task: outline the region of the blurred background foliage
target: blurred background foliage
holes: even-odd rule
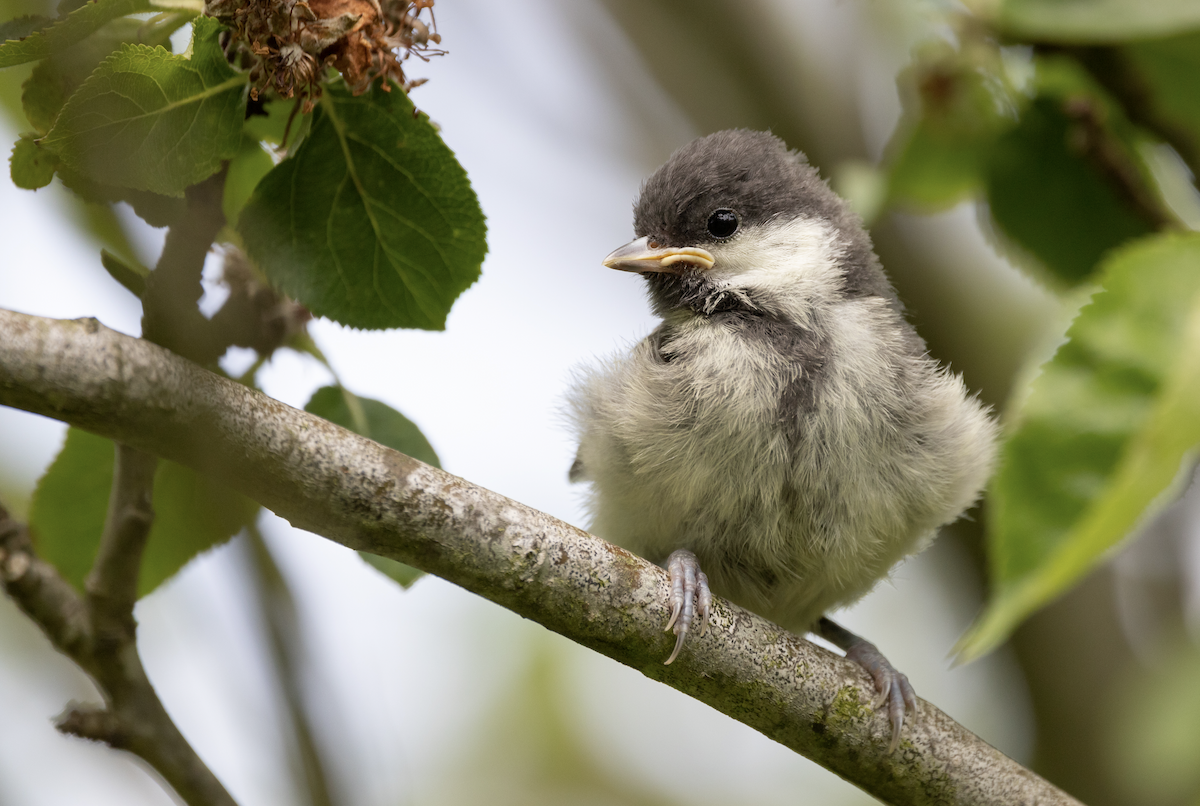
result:
[[[955,713],[949,688],[917,690],[1088,804],[1200,804],[1200,643],[1200,504],[1191,483],[1200,411],[1200,209],[1194,178],[1200,165],[1200,6],[1189,0],[980,0],[963,6],[914,0],[752,0],[600,0],[565,11],[531,1],[489,11],[482,4],[447,0],[439,9],[440,31],[454,43],[455,22],[483,33],[446,58],[478,71],[505,49],[528,49],[506,81],[518,106],[490,130],[501,151],[522,134],[511,121],[522,114],[568,154],[596,154],[590,138],[613,141],[628,176],[644,175],[692,135],[733,127],[770,129],[810,157],[869,224],[879,254],[929,348],[1003,414],[1009,434],[1003,465],[979,516],[954,526],[898,587],[912,596],[887,600],[910,615],[887,623],[864,602],[865,631],[907,670],[903,646],[936,656],[983,610],[957,649],[974,658],[1011,636],[1005,650],[979,664],[1016,662],[1008,682],[969,692],[979,709]],[[536,632],[518,628],[425,579],[385,608],[458,633],[424,641],[358,630],[380,659],[420,651],[432,672],[399,697],[429,734],[437,759],[408,744],[409,762],[378,758],[353,714],[324,699],[313,679],[334,673],[321,655],[346,647],[329,637],[327,581],[293,557],[268,521],[188,567],[228,596],[221,605],[261,649],[257,658],[228,655],[205,675],[238,677],[235,660],[253,666],[251,690],[273,703],[247,712],[276,725],[256,762],[281,771],[256,786],[212,748],[199,751],[239,791],[269,793],[263,802],[605,803],[786,802],[767,767],[793,763],[750,741],[708,743],[684,703],[648,705],[638,721],[639,697],[661,697]],[[485,282],[505,270],[505,208],[517,208],[508,231],[541,235],[545,198],[522,210],[511,184],[553,169],[531,161],[509,172],[509,190],[489,198],[487,164],[505,155],[455,146],[493,224]],[[325,386],[309,405],[337,422],[414,441],[418,451],[447,462],[455,437],[423,417],[426,440],[410,421],[368,422],[381,402]],[[138,223],[116,207],[60,195],[56,202],[95,243],[146,265],[154,261]],[[87,688],[5,612],[3,653],[86,694]],[[18,132],[32,128],[20,109],[27,64],[0,72],[0,97]],[[579,244],[598,216],[585,202],[566,196],[572,219],[553,223]],[[819,775],[803,785],[815,803],[866,800]],[[450,79],[423,89],[453,147],[455,115],[434,101],[459,86]],[[0,492],[20,515],[34,481],[10,469]],[[460,458],[447,467],[538,506],[538,493],[521,495]],[[112,780],[114,802],[165,802],[149,787]],[[582,96],[573,122],[544,111],[554,94]],[[0,0],[0,18],[53,11],[32,0]],[[0,802],[37,787],[0,767]],[[366,588],[381,582],[328,559],[329,573]],[[580,51],[597,81],[578,83],[568,51]],[[144,636],[160,618],[152,596],[138,609]],[[724,750],[722,780],[698,752]],[[1032,742],[1020,739],[1025,691],[1032,716]],[[531,282],[570,285],[541,265]],[[458,427],[480,453],[490,450],[464,420]],[[455,667],[473,658],[489,665],[477,678]],[[341,665],[342,686],[354,687],[363,671]],[[445,375],[419,378],[436,400]],[[421,391],[407,388],[395,403],[407,411]],[[188,696],[186,673],[163,686]],[[533,352],[528,339],[502,342],[507,350]],[[576,306],[582,286],[550,304]],[[583,349],[602,353],[614,345],[602,338]],[[406,569],[384,569],[400,582],[414,581]],[[63,453],[90,449],[77,434]],[[495,384],[479,383],[475,396],[495,394]],[[79,481],[100,499],[103,482]],[[45,756],[45,767],[76,762]],[[532,359],[525,373],[547,372]]]

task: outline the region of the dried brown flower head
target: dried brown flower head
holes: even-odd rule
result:
[[[320,95],[320,77],[327,65],[337,69],[355,94],[365,92],[376,77],[383,79],[383,89],[390,89],[389,78],[407,90],[424,82],[407,80],[401,63],[414,53],[421,59],[442,53],[433,15],[433,0],[206,0],[206,14],[218,18],[233,30],[227,49],[233,59],[241,58],[251,72],[251,94],[256,100],[265,90],[272,90],[283,98],[304,97],[307,112]],[[428,9],[429,23],[419,18]]]

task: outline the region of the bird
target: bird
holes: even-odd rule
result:
[[[902,559],[928,546],[939,528],[957,519],[978,500],[993,467],[999,430],[994,417],[957,375],[931,357],[881,266],[866,227],[803,155],[769,132],[735,129],[710,134],[681,147],[644,182],[634,205],[634,240],[608,254],[603,266],[642,275],[658,325],[629,351],[579,370],[567,407],[580,443],[568,477],[591,484],[586,499],[592,533],[665,567],[669,577],[669,630],[677,637],[667,664],[681,655],[688,635],[704,630],[716,594],[799,634],[819,634],[864,668],[877,689],[873,708],[885,707],[891,730],[889,753],[898,746],[906,713],[917,710],[913,687],[873,644],[838,625],[825,614],[860,599]]]

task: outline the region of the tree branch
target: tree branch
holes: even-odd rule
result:
[[[89,608],[98,636],[103,636],[102,641],[115,644],[132,640],[135,630],[133,615],[142,556],[154,520],[151,502],[157,458],[118,442],[115,449],[114,477],[105,524],[95,561],[86,582]]]
[[[219,477],[298,526],[352,548],[373,552],[432,572],[696,698],[758,730],[891,804],[1075,804],[1073,799],[980,740],[927,702],[905,727],[899,750],[889,755],[887,717],[870,709],[873,686],[859,667],[727,602],[716,601],[707,633],[696,639],[673,666],[662,665],[674,638],[665,634],[667,581],[663,570],[547,515],[424,464],[207,371],[149,343],[110,331],[93,320],[59,321],[0,311],[0,403],[49,416]]]
[[[0,505],[0,582],[19,607],[39,626],[55,646],[85,670],[99,686],[106,706],[70,706],[57,722],[58,730],[135,753],[156,769],[189,806],[236,806],[233,800],[174,725],[146,676],[136,648],[136,626],[133,616],[139,565],[151,524],[150,499],[156,458],[119,444],[109,513],[97,559],[87,582],[88,595],[84,599],[53,567],[35,555],[28,531]]]
[[[201,279],[206,257],[225,221],[221,201],[226,175],[224,169],[207,179],[188,188],[185,193],[186,208],[182,216],[171,223],[158,263],[146,280],[143,298],[143,337],[203,364],[214,362],[223,354],[228,344],[196,307],[203,294]]]

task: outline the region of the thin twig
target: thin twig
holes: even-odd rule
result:
[[[137,588],[142,555],[153,523],[152,494],[157,458],[123,444],[116,444],[114,475],[105,524],[96,558],[85,584],[91,616],[100,640],[120,643],[131,640],[134,633],[133,609],[137,599]]]
[[[427,465],[214,374],[146,342],[111,331],[93,320],[59,321],[0,310],[0,403],[53,417],[214,475],[300,527],[348,546],[395,559],[443,577],[696,698],[750,726],[891,804],[1032,804],[1062,806],[1078,802],[979,739],[929,703],[921,702],[895,753],[888,753],[890,727],[885,715],[872,709],[873,684],[859,667],[727,602],[716,600],[708,628],[671,667],[662,664],[673,638],[661,632],[667,618],[667,580],[663,570],[547,515]]]
[[[143,302],[143,337],[202,364],[208,364],[218,359],[229,345],[200,312],[197,305],[203,293],[201,279],[206,257],[225,221],[221,202],[227,172],[223,170],[185,191],[186,213],[170,226],[159,261],[146,280]]]
[[[55,567],[35,556],[27,527],[13,519],[0,503],[0,578],[7,593],[25,614],[38,625],[57,648],[72,657],[85,653],[92,640],[90,623],[85,603],[74,588],[60,576]]]

